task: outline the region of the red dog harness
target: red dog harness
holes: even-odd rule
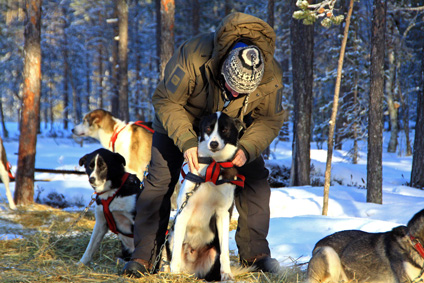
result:
[[[116,223],[112,214],[109,208],[110,203],[111,203],[125,183],[128,178],[130,174],[129,173],[125,173],[122,178],[121,184],[117,191],[110,197],[104,200],[98,198],[103,206],[103,210],[105,218],[107,222],[108,227],[113,233],[117,234],[119,233],[132,238],[134,237],[133,234],[129,234],[123,233],[124,232],[118,230]],[[98,193],[97,195],[100,195],[104,193],[103,191],[102,193]]]
[[[12,174],[11,170],[11,166],[9,162],[7,162],[6,165],[6,169],[8,173],[10,181],[16,180],[15,179],[15,178]]]
[[[115,143],[119,134],[128,124],[126,124],[120,129],[119,130],[115,129],[112,135],[109,143],[109,147],[112,148],[112,151],[115,152]],[[152,133],[154,133],[154,130],[148,126],[142,121],[137,121],[133,123],[133,124],[144,128]]]
[[[224,183],[231,183],[235,185],[243,188],[244,186],[245,177],[243,175],[239,174],[236,175],[237,179],[235,180],[227,180],[223,179],[219,180],[219,176],[221,175],[221,170],[224,169],[232,168],[235,166],[230,162],[217,162],[210,158],[205,158],[212,161],[210,162],[201,161],[204,159],[199,156],[199,163],[209,164],[206,170],[206,174],[204,178],[189,172],[186,174],[182,169],[181,171],[182,177],[196,183],[211,182],[216,185],[220,185]]]
[[[410,234],[410,238],[414,245],[413,245],[414,247],[421,256],[423,259],[424,257],[424,249],[420,242],[416,238],[411,235]]]

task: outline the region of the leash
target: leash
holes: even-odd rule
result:
[[[95,193],[93,193],[90,202],[80,214],[78,218],[71,224],[65,232],[65,233],[61,235],[58,239],[50,244],[39,250],[32,256],[30,257],[26,260],[13,267],[6,267],[0,266],[0,269],[8,270],[29,271],[36,272],[33,270],[23,269],[19,269],[17,268],[31,261],[36,258],[41,254],[48,250],[58,243],[63,237],[72,231],[71,229],[77,224],[88,211],[90,207],[96,200],[95,196],[94,198]]]

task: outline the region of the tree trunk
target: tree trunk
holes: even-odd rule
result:
[[[138,50],[135,55],[135,74],[136,78],[134,99],[133,108],[136,120],[140,120],[145,121],[142,111],[141,106],[144,101],[142,95],[143,92],[142,87],[143,83],[142,72],[142,53]],[[135,19],[132,21],[133,25],[131,38],[134,38],[135,45],[137,49],[141,49],[142,44],[142,40],[139,35],[141,31],[140,29],[139,18],[142,12],[137,12]],[[139,0],[135,0],[135,10],[140,11],[141,9],[139,2]]]
[[[0,111],[1,123],[2,127],[3,137],[8,138],[9,136],[9,134],[5,124],[4,114],[3,107],[2,99],[2,95],[0,92]]]
[[[312,97],[313,79],[313,70],[314,38],[313,34],[314,30],[313,24],[308,26],[299,21],[292,18],[290,27],[291,33],[292,64],[293,84],[294,110],[293,133],[293,145],[291,179],[291,185],[295,186],[310,185],[310,152],[311,130]],[[296,7],[296,0],[291,0],[291,15]]]
[[[69,78],[69,82],[71,87],[72,93],[72,107],[73,105],[72,111],[74,118],[74,120],[76,124],[81,122],[82,115],[81,102],[80,96],[79,96],[75,86],[74,78],[73,76],[72,69],[69,65],[69,74],[68,72]]]
[[[275,18],[274,13],[275,1],[273,0],[268,0],[267,7],[267,22],[270,26],[274,28]]]
[[[389,72],[388,77],[386,81],[386,85],[387,103],[390,121],[391,129],[391,134],[389,142],[387,151],[391,153],[395,153],[398,143],[398,118],[397,111],[398,107],[396,105],[394,90],[395,74],[396,69],[395,66],[395,53],[393,49],[388,50],[388,56]]]
[[[200,9],[199,0],[192,0],[192,6],[191,10],[192,14],[193,30],[192,35],[194,36],[198,34],[199,34],[200,28]]]
[[[352,163],[357,165],[358,161],[358,150],[359,152],[358,143],[358,126],[357,122],[353,122],[353,140],[352,159]],[[359,117],[358,108],[358,84],[359,76],[358,72],[355,72],[354,86],[353,95],[353,107],[354,107],[353,111],[354,115],[354,119],[356,119],[358,115]]]
[[[119,33],[118,27],[115,23],[113,27],[114,33],[113,31],[112,46],[111,66],[112,80],[112,84],[111,107],[111,111],[114,116],[117,117],[119,116],[120,103],[119,98],[119,79],[120,81],[119,75],[118,42],[114,39]],[[114,14],[115,18],[118,18],[118,4],[116,4],[115,10]]]
[[[128,5],[127,0],[118,0],[118,9],[119,31],[119,46],[118,50],[119,58],[119,116],[123,121],[129,122],[128,89]]]
[[[233,6],[233,1],[231,0],[225,0],[224,8],[225,12],[225,16],[230,14],[232,12]]]
[[[351,93],[351,89],[350,80],[345,77],[344,80],[346,82],[340,85],[339,96],[342,98],[338,102],[340,106],[336,111],[341,114],[336,116],[336,119],[334,133],[334,149],[339,150],[343,150],[343,143],[346,139],[351,137],[347,132],[345,128],[348,123],[348,114],[343,111],[340,112],[341,109],[346,109],[352,103],[353,97]],[[340,9],[340,13],[347,14],[349,10],[349,1],[345,1],[343,0],[339,2],[341,7]],[[344,34],[346,27],[345,25],[339,25],[340,34]],[[341,46],[342,44],[343,39],[341,39]]]
[[[161,14],[161,6],[162,8],[161,0],[156,0],[155,2],[156,16],[156,61],[157,69],[159,73],[159,80],[161,80],[161,64],[160,60],[161,54],[162,29]]]
[[[323,207],[322,214],[327,216],[328,209],[328,205],[329,193],[331,178],[331,164],[332,160],[333,148],[335,125],[337,116],[339,96],[341,83],[343,66],[344,58],[348,36],[349,29],[351,17],[353,9],[354,0],[350,0],[350,3],[346,20],[340,52],[338,63],[337,76],[334,95],[332,113],[329,128],[328,140],[327,144],[328,146],[326,166],[325,177],[324,190]]]
[[[103,59],[103,49],[104,47],[102,43],[101,43],[97,46],[98,54],[98,58],[97,56],[98,64],[98,88],[97,88],[99,93],[98,94],[98,103],[97,108],[103,109],[104,107],[104,95],[103,80],[104,80],[103,76],[104,72]]]
[[[406,156],[410,156],[412,155],[412,151],[410,138],[409,131],[410,131],[409,126],[409,103],[408,94],[403,95],[401,85],[399,79],[400,71],[399,73],[396,80],[397,81],[397,85],[398,95],[400,99],[402,114],[403,127],[405,135],[406,143]],[[400,61],[398,61],[398,70],[400,67]]]
[[[416,123],[415,132],[414,146],[412,167],[411,174],[411,180],[410,182],[412,187],[424,188],[424,110],[422,106],[424,103],[424,47],[422,50],[421,75],[421,91],[418,96],[417,103],[417,119]]]
[[[335,143],[334,148],[337,150],[342,150],[343,141],[345,138],[343,132],[344,125],[346,121],[346,117],[342,116],[344,115],[339,115],[341,116],[337,117],[335,128],[335,138],[334,136]],[[342,105],[346,103],[344,99],[340,99],[342,100]],[[344,92],[346,91],[342,91],[342,93]]]
[[[268,1],[267,12],[267,22],[273,29],[274,27],[274,0],[270,0]],[[263,158],[266,160],[268,160],[271,154],[270,145],[268,145],[268,146],[264,151],[262,154]]]
[[[382,204],[382,144],[383,122],[383,111],[382,107],[383,103],[384,81],[384,66],[385,44],[386,8],[386,1],[382,0],[374,0],[374,6],[372,26],[371,47],[371,64],[370,83],[368,127],[368,145],[367,168],[367,202]]]
[[[62,54],[63,58],[63,125],[64,129],[68,129],[69,115],[69,93],[68,78],[69,66],[68,49],[67,30],[68,24],[66,16],[67,16],[68,12],[64,4],[62,7],[61,16],[63,20],[63,26],[62,24],[63,34]]]
[[[68,52],[66,44],[63,47],[63,72],[64,70],[63,77],[63,108],[64,106],[63,119],[64,129],[68,129],[69,113],[69,82],[68,84],[69,75]],[[66,38],[66,33],[64,33],[64,37]]]
[[[37,137],[37,132],[39,124],[40,95],[41,91],[41,48],[40,44],[41,34],[41,12],[42,0],[29,0],[25,3],[26,7],[26,11],[24,35],[25,40],[24,47],[24,52],[25,56],[24,60],[23,81],[23,100],[21,122],[21,132],[19,141],[18,160],[14,200],[17,205],[25,205],[34,203],[34,173],[36,149]]]
[[[90,60],[89,56],[86,56],[85,61],[85,66],[86,64],[85,71],[86,90],[85,103],[85,113],[87,113],[91,110],[90,105],[91,86],[90,72],[91,72],[90,64]]]
[[[174,0],[165,0],[160,2],[160,13],[161,17],[158,19],[161,23],[160,50],[160,69],[159,67],[160,80],[162,80],[164,75],[164,70],[167,63],[173,54],[174,48],[174,27],[175,5]]]

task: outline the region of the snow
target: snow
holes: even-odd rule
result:
[[[273,188],[270,202],[271,216],[268,239],[272,255],[283,265],[308,262],[315,243],[320,239],[337,231],[351,229],[358,229],[370,232],[380,232],[387,231],[398,225],[405,225],[414,214],[424,208],[424,191],[406,186],[410,177],[412,157],[401,156],[397,153],[386,153],[387,142],[384,143],[383,166],[383,204],[367,203],[365,186],[366,178],[366,141],[361,141],[360,146],[360,158],[358,164],[352,164],[346,156],[350,144],[344,144],[344,151],[334,150],[332,179],[338,180],[330,187],[328,216],[322,216],[323,187],[302,186],[298,187]],[[99,142],[85,140],[82,146],[71,138],[50,138],[42,133],[38,138],[36,160],[36,168],[83,170],[78,164],[79,159],[84,155],[100,147]],[[78,203],[84,207],[67,208],[73,210],[82,210],[89,203],[93,191],[88,183],[86,175],[36,173],[34,198],[44,199],[50,192],[56,192],[64,195],[68,202]],[[275,141],[271,146],[272,156],[268,164],[290,167],[292,142],[278,142],[274,148]],[[311,143],[311,162],[314,168],[314,177],[322,178],[324,174],[327,150],[323,149],[319,150]],[[9,129],[12,137],[4,141],[5,148],[14,173],[17,167],[18,135]],[[5,185],[0,184],[1,203],[0,210],[5,210]],[[230,248],[237,252],[234,236],[236,232],[232,231],[230,235]],[[0,240],[13,239],[16,235],[0,235]],[[11,182],[12,195],[16,184]],[[13,225],[8,222],[1,222],[0,225]]]

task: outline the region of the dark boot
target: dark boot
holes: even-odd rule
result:
[[[281,268],[279,263],[276,259],[272,258],[268,255],[260,255],[255,257],[248,260],[241,260],[242,264],[246,266],[250,266],[255,268],[256,271],[262,271],[265,273],[267,272],[275,274],[280,272]]]
[[[138,278],[142,277],[143,274],[148,275],[150,270],[149,266],[150,266],[148,261],[140,259],[130,259],[132,260],[127,263],[126,263],[123,269],[123,273],[122,273],[124,276]]]

